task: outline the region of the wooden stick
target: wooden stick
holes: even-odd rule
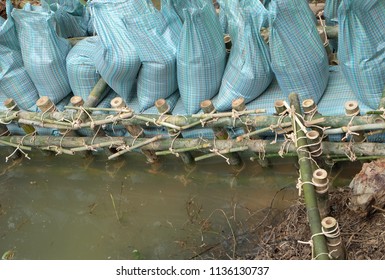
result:
[[[196,150],[205,149],[211,147],[211,144],[207,143],[194,147],[183,148],[170,150],[160,151],[156,152],[156,155],[167,155],[184,152],[192,151]]]
[[[113,159],[128,152],[154,142],[159,140],[163,138],[165,136],[161,135],[157,135],[157,136],[151,138],[144,141],[140,143],[138,143],[132,146],[119,151],[113,154],[108,157],[109,160]]]
[[[219,150],[216,152],[212,152],[208,154],[200,156],[195,158],[195,161],[200,161],[204,159],[207,159],[212,157],[219,156],[221,155],[225,157],[226,154],[231,153],[245,151],[249,149],[248,146],[244,146],[240,147],[230,148],[227,149]]]

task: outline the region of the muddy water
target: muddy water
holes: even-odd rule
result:
[[[0,254],[13,249],[16,259],[186,259],[195,257],[211,246],[225,241],[244,231],[249,226],[266,220],[266,208],[283,209],[289,205],[297,198],[295,184],[297,173],[291,161],[281,160],[271,169],[265,169],[250,160],[241,170],[230,167],[220,158],[200,162],[194,167],[186,167],[175,157],[164,158],[159,165],[147,164],[142,156],[133,154],[116,161],[107,161],[105,155],[98,155],[90,159],[66,156],[46,156],[39,153],[30,155],[31,159],[4,163],[5,154],[1,154],[0,189]]]

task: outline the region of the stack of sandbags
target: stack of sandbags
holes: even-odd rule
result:
[[[12,16],[15,22],[23,60],[25,68],[37,89],[40,96],[47,96],[56,104],[71,92],[66,69],[66,57],[71,48],[70,44],[66,39],[59,37],[56,31],[56,25],[55,14],[46,2],[42,2],[42,6],[32,6],[27,3],[23,9],[13,9]]]
[[[29,75],[24,67],[22,55],[13,18],[11,16],[11,12],[13,8],[10,0],[6,0],[8,17],[6,21],[0,17],[0,95],[4,98],[13,98],[20,108],[26,110],[35,110],[35,103],[39,97],[38,92]]]

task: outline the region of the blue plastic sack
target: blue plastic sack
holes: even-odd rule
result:
[[[274,76],[270,64],[270,55],[269,48],[261,36],[260,31],[264,23],[264,17],[267,11],[259,1],[245,1],[238,7],[237,22],[236,26],[238,27],[236,40],[233,44],[223,77],[217,101],[215,105],[216,109],[220,111],[225,111],[231,109],[231,104],[233,100],[242,97],[244,98],[246,103],[258,97],[270,84]]]
[[[21,109],[28,110],[34,110],[36,101],[38,100],[39,96],[36,88],[24,67],[19,43],[13,18],[11,16],[11,11],[13,8],[10,0],[8,0],[6,4],[8,17],[6,21],[1,18],[0,25],[0,94],[6,97],[15,99],[14,100]]]
[[[270,15],[269,25],[270,29],[269,43],[271,56],[271,65],[280,86],[283,92],[288,95],[293,92],[299,95],[300,100],[309,99],[313,99],[315,103],[321,98],[327,85],[329,73],[328,61],[328,57],[316,27],[315,22],[315,17],[306,0],[295,0],[291,1],[281,0],[272,0],[269,7]]]
[[[199,111],[201,101],[211,98],[218,93],[226,61],[226,53],[221,26],[212,6],[201,0],[195,8],[184,9],[185,21],[183,25],[180,41],[177,53],[177,72],[178,84],[182,100],[187,114],[193,114]]]
[[[71,92],[66,70],[66,57],[71,48],[70,43],[65,39],[58,36],[55,29],[55,21],[54,14],[50,9],[47,3],[42,2],[42,7],[26,4],[24,10],[18,9],[13,9],[12,16],[15,21],[19,40],[25,68],[30,76],[38,91],[40,96],[48,96],[53,103],[57,103]]]
[[[89,19],[86,14],[85,7],[77,0],[67,0],[49,1],[46,2],[52,2],[50,5],[51,10],[54,12],[57,25],[56,26],[56,30],[59,36],[64,38],[79,37],[87,36],[88,23]]]
[[[342,71],[356,96],[367,105],[374,109],[378,107],[385,85],[385,1],[381,0],[368,0],[364,1],[354,0],[343,0],[338,11],[339,31],[338,46],[338,57]]]
[[[178,16],[167,1],[163,0],[161,11],[155,10],[151,13],[137,17],[125,18],[129,37],[133,43],[142,63],[137,79],[137,94],[141,111],[153,106],[156,100],[162,98],[166,98],[176,91],[178,86],[176,72],[176,52],[182,25]]]
[[[89,3],[95,30],[100,38],[101,43],[100,47],[96,50],[95,61],[96,68],[107,83],[115,92],[127,102],[132,96],[130,95],[132,87],[135,82],[141,63],[140,59],[131,40],[126,26],[123,19],[122,14],[126,17],[131,16],[137,16],[149,12],[149,6],[145,0],[119,0],[115,1],[111,0],[96,0]]]
[[[71,50],[67,56],[66,63],[67,72],[69,81],[73,94],[77,96],[81,96],[86,101],[90,93],[94,87],[101,77],[97,71],[94,62],[95,50],[99,47],[100,43],[98,36],[92,36],[84,39],[77,43]]]

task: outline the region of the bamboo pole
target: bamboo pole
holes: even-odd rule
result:
[[[318,108],[316,104],[313,99],[306,99],[302,102],[302,106],[304,113],[304,117],[305,121],[310,122],[310,121],[322,118],[324,117],[318,112]],[[324,136],[323,130],[322,127],[318,126],[314,126],[313,128],[312,126],[312,130],[316,130],[319,134],[322,139]],[[323,140],[327,140],[326,138]]]
[[[142,114],[131,116],[127,110],[128,117],[117,122],[122,125],[134,125],[154,127],[159,127],[159,125],[179,130],[183,127],[200,121],[200,118],[190,116],[172,115],[162,116],[158,122],[160,116],[155,114]],[[221,127],[244,127],[244,123],[247,122],[249,127],[268,128],[273,125],[290,122],[289,116],[259,115],[255,116],[249,115],[246,116],[242,115],[235,119],[231,117],[220,117],[214,122],[207,122],[204,126],[208,128]],[[347,116],[323,116],[319,119],[314,119],[311,121],[306,121],[305,124],[310,126],[315,125],[326,127],[337,128],[345,126],[349,124],[352,126],[378,123],[378,115],[384,111],[373,111],[370,113],[378,113],[369,115],[351,117]],[[23,119],[34,120],[44,118],[45,121],[54,120],[59,121],[63,119],[73,119],[72,113],[67,111],[59,112],[48,112],[44,114],[40,112],[14,111],[0,111],[0,120],[5,121],[8,117],[12,120]],[[105,120],[105,115],[92,115],[93,121]],[[83,107],[77,111],[81,111],[92,109],[89,107]],[[65,106],[68,110],[76,107],[70,106]],[[117,111],[112,108],[105,111]],[[101,111],[102,109],[93,108]],[[81,127],[78,124],[77,128]]]
[[[356,116],[360,115],[360,111],[359,106],[357,101],[347,101],[345,104],[345,111],[346,115],[353,118]],[[363,142],[365,140],[365,136],[361,133],[354,132],[352,135],[352,138],[355,143],[359,142]],[[350,130],[350,126],[347,126],[348,130]],[[350,131],[346,132],[349,133],[349,132]]]
[[[312,182],[315,187],[315,191],[317,194],[317,201],[320,214],[320,217],[323,218],[329,215],[330,214],[329,193],[328,191],[329,187],[329,181],[327,171],[323,169],[318,169],[313,172]]]
[[[123,144],[131,144],[133,138],[129,137],[69,137],[54,137],[47,135],[43,136],[39,135],[33,136],[27,136],[11,135],[0,137],[0,139],[17,145],[21,143],[26,146],[38,148],[45,146],[60,146],[64,148],[91,147],[108,142],[118,141],[119,145],[110,145],[113,147],[117,147]],[[204,142],[214,147],[215,142],[215,147],[219,150],[229,149],[238,147],[247,146],[249,151],[256,153],[260,153],[265,152],[267,155],[279,157],[296,153],[297,149],[294,145],[278,141],[275,143],[271,143],[271,140],[251,139],[238,142],[234,139],[225,140],[213,140],[209,139]],[[331,142],[323,141],[322,144],[323,155],[320,157],[329,158],[337,157],[351,159],[349,154],[354,154],[355,158],[364,157],[385,157],[385,143],[371,143],[365,142],[352,145],[342,142]],[[173,149],[191,148],[196,147],[202,144],[201,139],[182,139],[162,139],[150,145],[141,147],[146,150],[164,151],[169,149],[172,145]],[[139,138],[134,142],[141,143],[148,138]],[[286,152],[282,154],[282,150]]]
[[[237,166],[242,164],[242,160],[239,154],[237,153],[228,153],[224,155],[228,159],[228,163],[231,165]],[[211,100],[205,100],[200,103],[200,106],[203,112],[207,114],[215,112],[216,110]],[[229,139],[228,131],[224,128],[213,128],[213,131],[216,139],[220,140],[224,140]]]
[[[145,138],[145,133],[142,127],[135,125],[126,125],[125,127],[128,132],[132,136],[136,139],[137,138]],[[124,101],[121,97],[117,97],[111,100],[111,107],[117,109],[122,109],[127,107],[126,103]],[[141,149],[141,151],[145,156],[148,162],[150,163],[154,163],[158,161],[158,159],[154,151],[146,150]]]
[[[171,115],[170,110],[170,108],[165,99],[158,99],[155,103],[155,105],[159,113],[163,115]],[[194,163],[194,159],[191,153],[187,151],[187,152],[176,153],[182,160],[185,164],[192,164]],[[175,139],[179,138],[183,138],[183,137],[180,132],[170,128],[169,127],[168,131],[171,136]],[[170,148],[174,148],[171,145]]]
[[[338,223],[336,219],[332,217],[325,217],[322,221],[322,228],[328,242],[327,244],[329,249],[330,255],[332,259],[339,260],[345,260],[346,258],[346,250],[341,237]]]
[[[313,254],[314,259],[325,260],[329,259],[328,253],[328,249],[324,235],[322,234],[321,219],[318,207],[316,194],[313,185],[311,184],[313,171],[312,169],[312,165],[309,159],[309,153],[306,149],[307,143],[305,136],[305,132],[301,129],[300,119],[295,117],[292,111],[293,119],[292,117],[294,131],[296,138],[296,145],[300,168],[300,176],[307,213],[310,229],[311,230],[314,255]],[[300,114],[301,112],[298,94],[292,93],[289,96],[290,105],[292,110],[295,110],[295,113]]]

